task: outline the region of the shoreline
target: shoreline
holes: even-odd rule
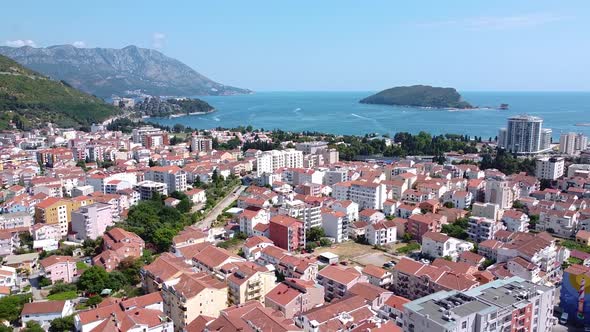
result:
[[[171,119],[194,115],[205,115],[213,113],[217,111],[216,109],[212,109],[211,111],[205,112],[195,112],[187,113],[173,114],[165,116],[148,116],[146,115],[140,117],[143,119]]]

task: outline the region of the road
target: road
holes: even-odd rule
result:
[[[246,186],[239,186],[231,193],[218,203],[204,219],[196,223],[196,226],[200,228],[210,228],[213,221],[215,221],[220,214],[222,214],[223,210],[232,204],[234,200],[236,200],[241,193],[245,190]]]

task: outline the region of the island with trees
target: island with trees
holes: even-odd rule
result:
[[[142,116],[153,117],[177,116],[195,114],[204,114],[213,112],[214,108],[209,104],[201,99],[185,98],[176,98],[162,99],[158,97],[148,97],[134,105],[134,110]]]
[[[425,85],[415,85],[413,86],[404,86],[387,89],[360,100],[360,103],[416,107],[439,108],[471,109],[475,107],[462,99],[461,95],[453,88],[434,87]]]

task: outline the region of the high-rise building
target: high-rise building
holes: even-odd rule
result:
[[[264,174],[272,173],[278,169],[283,167],[290,168],[303,168],[303,152],[292,149],[286,149],[284,150],[271,150],[262,153],[256,157],[256,175],[259,177]]]
[[[498,137],[499,146],[500,146],[511,152],[521,154],[528,154],[541,152],[550,148],[552,130],[542,128],[543,120],[538,117],[526,115],[520,115],[508,118],[507,127],[500,129]]]
[[[560,141],[559,152],[565,154],[569,155],[573,155],[578,153],[583,150],[585,150],[588,144],[588,138],[580,133],[568,132],[570,133],[563,133],[560,137]]]
[[[207,152],[212,150],[213,149],[212,144],[212,140],[210,137],[202,136],[194,136],[192,137],[191,138],[191,150],[194,152]]]

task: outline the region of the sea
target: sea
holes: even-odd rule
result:
[[[590,92],[468,92],[460,92],[464,100],[479,108],[472,110],[437,109],[378,105],[359,104],[359,100],[375,92],[258,92],[248,95],[195,97],[205,100],[215,108],[215,112],[203,115],[190,115],[173,118],[149,118],[148,121],[170,126],[179,123],[196,129],[231,128],[250,125],[255,128],[268,130],[277,129],[296,132],[313,131],[328,133],[361,135],[375,133],[381,135],[388,134],[392,136],[397,132],[409,132],[414,134],[424,131],[435,135],[449,133],[476,136],[481,136],[485,140],[496,137],[499,129],[506,126],[507,118],[514,115],[525,114],[539,116],[544,120],[543,128],[552,128],[554,141],[558,140],[561,132],[579,132],[590,136],[590,126],[575,126],[580,123],[590,123]],[[509,104],[509,110],[498,110],[499,104]]]

